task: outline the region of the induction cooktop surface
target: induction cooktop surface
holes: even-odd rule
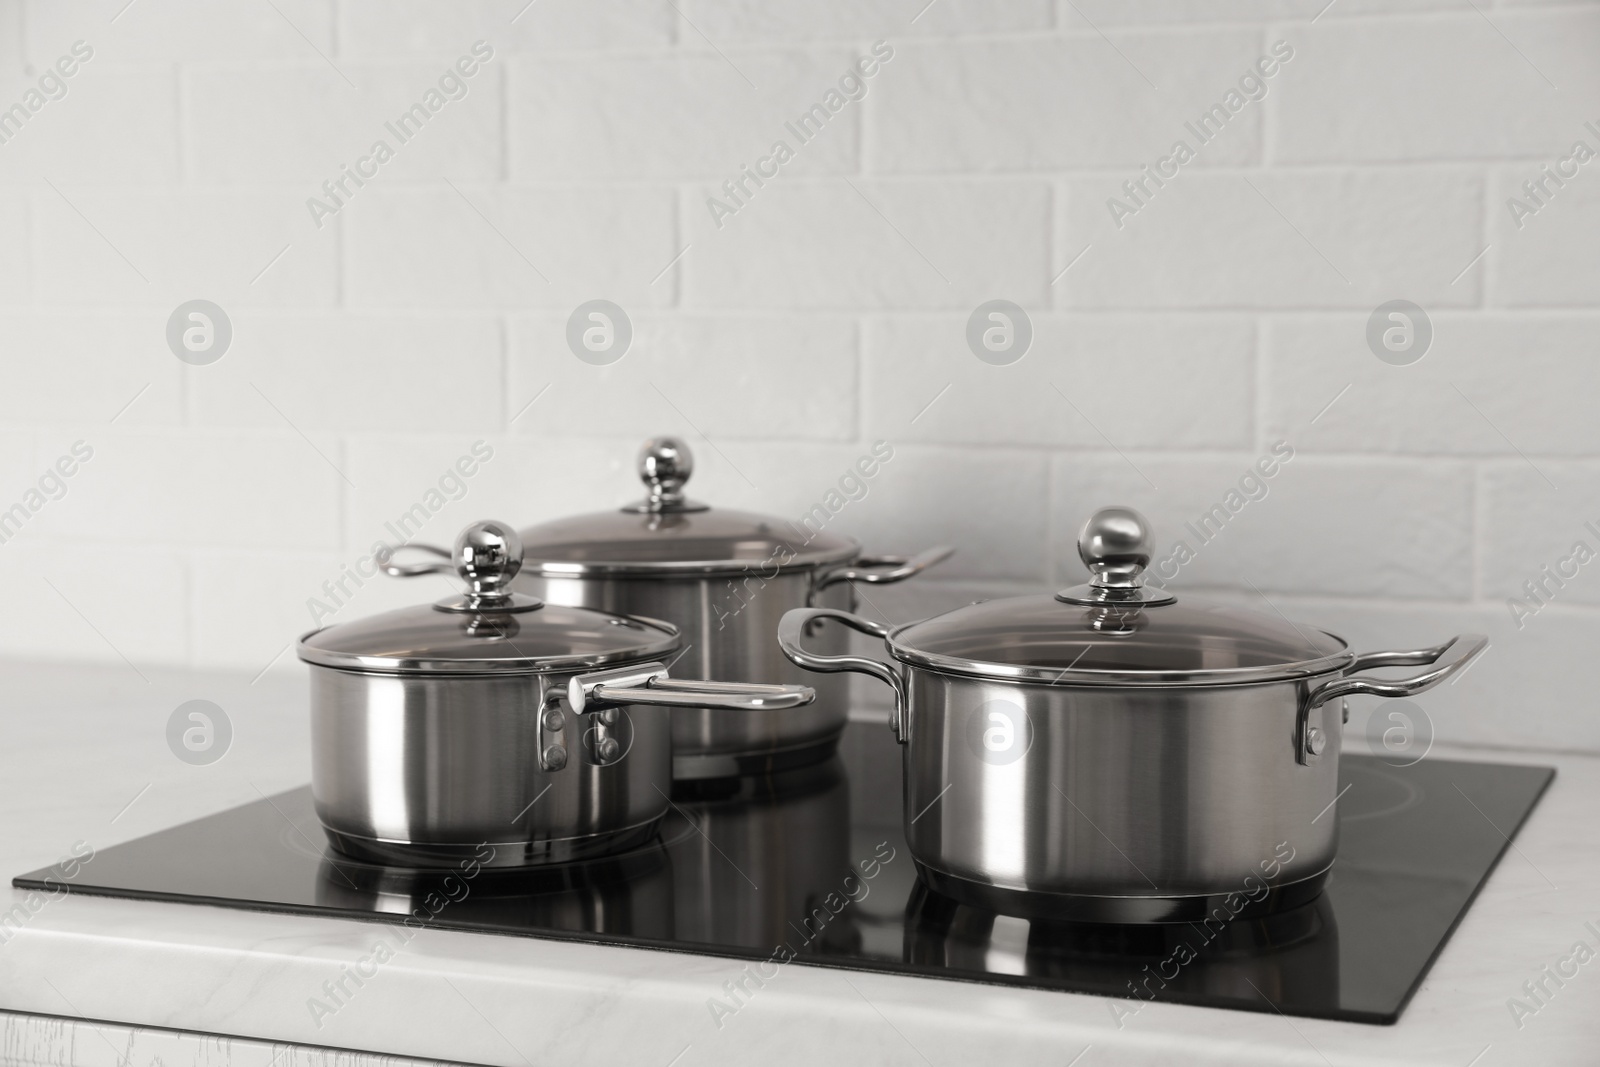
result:
[[[53,867],[14,878],[18,887],[367,920],[403,926],[460,929],[495,935],[615,944],[761,961],[757,973],[796,963],[1102,995],[1118,1016],[1153,1000],[1383,1024],[1394,1022],[1555,773],[1549,768],[1427,759],[1406,767],[1348,752],[1340,760],[1340,850],[1324,893],[1311,903],[1261,919],[1139,927],[1041,922],[988,912],[944,898],[921,882],[901,834],[898,750],[884,726],[851,724],[835,758],[773,776],[680,787],[656,841],[619,857],[532,871],[509,871],[466,862],[449,871],[420,871],[362,863],[332,851],[314,813],[309,786],[295,789],[97,852],[67,879]]]

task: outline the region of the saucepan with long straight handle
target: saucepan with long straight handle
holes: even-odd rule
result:
[[[687,680],[670,677],[667,665],[681,648],[681,634],[667,622],[552,604],[509,590],[522,554],[515,530],[499,522],[471,525],[457,541],[452,559],[400,568],[411,575],[453,570],[470,586],[467,594],[319,629],[300,638],[298,655],[311,665],[312,783],[316,811],[336,849],[362,858],[411,867],[447,867],[469,860],[498,867],[587,859],[628,849],[647,841],[668,809],[671,790],[671,710],[687,702],[747,715],[800,707],[815,698],[809,687]]]

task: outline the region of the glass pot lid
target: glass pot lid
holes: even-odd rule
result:
[[[1144,585],[1143,572],[1152,555],[1148,522],[1133,508],[1113,507],[1098,510],[1085,524],[1078,540],[1080,556],[1091,572],[1091,582],[1052,594],[984,601],[895,629],[889,637],[890,650],[901,661],[956,673],[1075,685],[1119,685],[1237,684],[1306,676],[1341,668],[1353,658],[1342,638],[1271,614],[1174,594]]]
[[[367,672],[502,674],[573,670],[646,660],[675,651],[680,645],[679,631],[669,623],[575,607],[552,605],[508,589],[522,564],[522,547],[516,531],[505,523],[488,521],[472,524],[459,536],[449,557],[418,564],[383,563],[386,573],[403,578],[435,573],[460,575],[468,592],[427,605],[416,605],[313,631],[298,640],[298,656],[315,665]]]
[[[766,574],[852,559],[861,552],[858,541],[812,528],[808,515],[795,522],[755,513],[713,507],[687,499],[683,490],[693,471],[693,457],[686,443],[673,436],[648,439],[639,452],[638,472],[647,489],[645,499],[617,510],[575,515],[520,530],[528,570],[547,577],[611,574],[741,573],[757,567]]]

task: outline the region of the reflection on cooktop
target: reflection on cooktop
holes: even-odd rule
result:
[[[1120,1019],[1157,1000],[1378,1023],[1394,1022],[1504,849],[1554,774],[1550,769],[1429,759],[1404,768],[1348,753],[1341,762],[1340,856],[1323,895],[1309,904],[1258,920],[1138,927],[1030,921],[976,909],[939,896],[919,880],[899,830],[898,751],[881,726],[851,725],[835,760],[765,778],[680,785],[662,831],[647,846],[605,860],[527,870],[488,868],[468,860],[441,872],[365,864],[331,851],[313,812],[309,788],[298,789],[100,851],[66,884],[48,868],[13,880],[20,887],[218,905],[535,937],[654,947],[759,961],[758,975],[790,962],[1099,994]]]

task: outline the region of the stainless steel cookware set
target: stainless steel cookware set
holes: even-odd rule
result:
[[[305,634],[298,652],[312,667],[313,790],[317,811],[336,849],[365,859],[412,868],[445,867],[493,848],[492,865],[531,866],[610,856],[646,844],[671,804],[672,782],[768,774],[828,758],[847,719],[846,671],[870,675],[890,688],[893,733],[902,750],[905,837],[926,885],[954,901],[1028,918],[1126,923],[1177,922],[1262,914],[1307,902],[1318,894],[1337,850],[1336,795],[1344,696],[1419,694],[1459,670],[1487,644],[1481,635],[1460,636],[1431,649],[1354,654],[1340,637],[1266,614],[1145,586],[1151,541],[1146,522],[1127,507],[1097,511],[1078,539],[1091,582],[1058,593],[984,601],[892,629],[854,615],[854,584],[902,581],[951,554],[941,546],[911,558],[864,556],[857,541],[757,514],[707,507],[684,497],[693,459],[681,440],[647,441],[638,465],[648,493],[637,505],[516,529],[491,521],[470,526],[449,550],[416,545],[424,562],[385,564],[391,575],[447,574],[462,580],[465,593]],[[883,640],[889,661],[849,654],[850,629]],[[1364,677],[1374,667],[1426,667],[1402,680]]]

